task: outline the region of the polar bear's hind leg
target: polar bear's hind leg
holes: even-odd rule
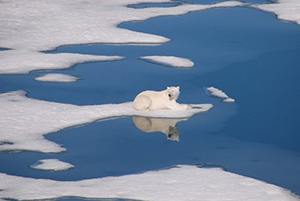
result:
[[[151,99],[149,97],[145,96],[141,96],[137,97],[134,101],[133,106],[133,108],[139,111],[144,111],[149,110],[149,108],[151,105]]]

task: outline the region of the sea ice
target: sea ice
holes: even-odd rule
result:
[[[78,63],[90,62],[103,61],[111,61],[123,59],[125,57],[115,56],[105,56],[89,55],[69,53],[64,53],[54,54],[38,52],[34,51],[22,50],[6,50],[4,51],[0,51],[0,74],[25,74],[31,72],[29,71],[37,70],[60,69],[64,69],[72,66]]]
[[[148,8],[138,9],[127,7],[128,4],[171,2],[171,0],[130,0],[98,1],[88,0],[84,1],[78,0],[46,0],[42,1],[34,0],[5,0],[0,2],[0,28],[1,32],[0,37],[0,47],[8,49],[0,52],[0,74],[16,74],[27,73],[34,70],[57,69],[66,68],[76,63],[80,63],[90,61],[102,61],[101,56],[73,54],[54,54],[41,52],[54,49],[60,46],[69,45],[98,43],[121,44],[160,44],[170,41],[167,38],[150,34],[133,31],[117,27],[121,23],[133,21],[140,21],[159,16],[181,15],[193,11],[199,11],[212,8],[242,6],[246,4],[235,1],[222,2],[210,5],[185,4],[177,6],[164,8]]]
[[[268,200],[277,201],[294,201],[299,200],[294,194],[282,188],[261,181],[224,171],[218,168],[198,168],[197,166],[179,165],[168,169],[154,171],[150,171],[138,174],[129,175],[114,177],[109,177],[76,181],[58,181],[52,180],[27,178],[0,173],[0,198],[5,198],[21,200],[44,199],[55,199],[65,197],[77,197],[94,199],[101,198],[114,198],[161,201],[203,200],[206,201],[220,200],[241,201],[264,201]]]
[[[204,89],[207,95],[214,97],[216,97],[222,99],[222,102],[229,103],[235,102],[235,100],[227,96],[229,95],[226,94],[222,91],[214,87],[205,87]]]
[[[186,110],[178,110],[174,111],[168,110],[151,111],[147,112],[136,111],[132,106],[132,102],[128,102],[119,104],[110,104],[83,106],[79,106],[70,104],[65,104],[38,100],[26,97],[26,91],[17,91],[0,94],[0,125],[1,123],[0,132],[3,135],[0,135],[0,151],[24,150],[46,152],[46,153],[55,152],[55,153],[65,151],[61,146],[44,138],[43,135],[61,130],[66,128],[89,123],[114,117],[135,116],[170,118],[187,118],[192,116],[195,114],[208,111],[213,106],[210,104],[190,104],[194,109]]]
[[[60,171],[67,170],[74,167],[73,165],[69,163],[63,162],[57,159],[42,159],[44,160],[39,160],[36,164],[29,166],[32,168],[41,170],[54,171]]]
[[[191,68],[195,65],[194,64],[191,60],[184,58],[177,57],[171,56],[144,56],[139,58],[147,61],[150,62],[167,66],[177,68]]]
[[[43,82],[55,82],[70,83],[75,82],[79,79],[81,78],[65,74],[51,73],[53,74],[48,74],[40,76],[35,78],[35,80]]]
[[[169,0],[132,0],[96,1],[88,0],[83,2],[79,0],[57,0],[33,1],[29,0],[19,1],[7,0],[1,2],[0,6],[1,12],[0,16],[2,33],[0,39],[0,46],[5,48],[14,49],[27,49],[37,51],[43,51],[52,49],[64,45],[68,45],[98,43],[135,43],[145,44],[154,43],[163,43],[170,40],[163,37],[128,30],[116,27],[123,22],[146,20],[153,17],[185,14],[192,11],[198,11],[211,8],[241,6],[246,4],[235,1],[224,2],[210,5],[205,5],[185,4],[178,6],[163,8],[153,8],[135,9],[126,6],[132,4],[155,2],[172,2]]]
[[[298,0],[278,0],[274,3],[263,4],[253,5],[251,6],[265,11],[274,13],[278,18],[279,19],[286,21],[294,22],[300,25],[300,1]]]
[[[150,18],[161,16],[181,15],[189,12],[217,8],[241,6],[250,5],[248,4],[236,1],[227,1],[208,5],[184,4],[177,6],[161,8],[159,7],[150,7],[138,9],[128,7],[129,4],[171,2],[171,0],[132,0],[96,1],[88,0],[83,2],[79,0],[56,0],[34,1],[26,0],[22,1],[14,0],[6,0],[0,2],[0,28],[1,32],[0,37],[0,47],[8,50],[0,51],[0,74],[16,74],[27,73],[34,70],[57,69],[67,68],[72,65],[79,63],[90,61],[102,61],[101,56],[76,54],[52,54],[43,52],[65,45],[87,44],[96,43],[125,44],[161,44],[169,41],[169,39],[164,37],[151,34],[137,32],[117,27],[117,25],[125,22],[146,20]],[[281,19],[300,23],[300,4],[298,0],[279,0],[275,3],[252,5],[250,6],[274,13]]]

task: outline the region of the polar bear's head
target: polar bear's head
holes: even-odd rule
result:
[[[179,92],[180,87],[178,86],[176,87],[167,87],[167,94],[169,98],[169,100],[177,100],[180,94],[180,90]]]

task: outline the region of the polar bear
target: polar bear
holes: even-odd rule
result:
[[[180,104],[176,102],[177,98],[179,97],[180,91],[179,92],[180,87],[178,86],[176,87],[167,87],[167,89],[162,91],[151,91],[149,90],[142,92],[135,97],[133,104],[133,108],[136,110],[141,111],[162,110],[166,110],[164,109],[171,110],[185,110],[193,108],[189,105],[185,104]]]

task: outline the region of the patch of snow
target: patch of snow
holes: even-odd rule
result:
[[[103,58],[99,56],[72,54],[56,54],[44,53],[41,51],[48,51],[64,45],[89,44],[95,43],[118,44],[160,44],[170,41],[167,38],[150,34],[133,31],[117,27],[121,23],[133,21],[141,21],[160,16],[181,15],[193,11],[199,11],[213,8],[241,6],[245,5],[244,3],[233,1],[218,3],[211,5],[207,5],[185,4],[177,6],[162,8],[155,7],[138,9],[128,7],[128,4],[173,2],[170,0],[130,0],[98,1],[88,0],[84,1],[78,0],[46,0],[42,1],[36,0],[4,0],[0,2],[0,47],[10,50],[0,51],[0,74],[27,73],[34,70],[57,69],[67,68],[71,65],[88,61],[102,61]]]
[[[214,87],[205,87],[204,89],[207,95],[218,98],[222,99],[222,102],[228,103],[232,103],[236,101],[235,100],[227,96],[229,95],[226,94],[222,91],[221,90]]]
[[[226,98],[222,100],[222,102],[227,103],[231,103],[235,102],[235,100],[231,98]]]
[[[151,8],[137,9],[126,7],[129,4],[164,2],[172,2],[169,0],[133,0],[95,1],[89,0],[85,1],[77,0],[47,0],[43,1],[33,0],[16,1],[11,0],[1,1],[0,7],[1,11],[0,16],[2,33],[0,39],[0,46],[5,48],[14,49],[28,49],[36,51],[43,51],[52,49],[64,45],[68,45],[98,43],[120,43],[124,44],[137,43],[143,44],[154,43],[163,43],[170,40],[163,37],[128,30],[116,27],[123,22],[146,20],[153,17],[185,14],[192,11],[198,11],[211,8],[241,6],[246,4],[236,1],[224,2],[211,5],[205,5],[185,4],[178,6],[163,8]]]
[[[75,82],[79,79],[81,78],[65,74],[51,73],[53,74],[48,74],[40,76],[35,78],[36,81],[47,82],[53,82],[70,83]]]
[[[113,198],[162,201],[203,200],[207,201],[220,200],[241,201],[263,201],[267,200],[278,201],[299,201],[297,197],[288,191],[274,185],[250,178],[224,171],[218,168],[198,168],[197,166],[179,165],[172,168],[154,171],[150,171],[139,174],[128,175],[116,177],[109,177],[85,180],[77,181],[60,181],[19,177],[0,173],[0,198],[5,198],[21,200],[42,199],[55,199],[65,197],[77,197],[94,199],[101,198]]]
[[[78,63],[90,62],[107,61],[112,61],[117,60],[124,59],[124,57],[116,56],[104,56],[88,55],[69,53],[64,53],[54,54],[38,52],[34,51],[22,50],[6,50],[4,51],[0,51],[0,74],[25,74],[35,70],[61,69],[68,68]]]
[[[184,58],[177,57],[171,56],[144,56],[139,58],[149,62],[157,64],[159,64],[171,67],[178,68],[191,68],[195,65],[194,64],[191,60]]]
[[[89,123],[114,117],[136,116],[167,118],[187,118],[199,113],[208,111],[213,106],[210,104],[190,104],[193,108],[189,110],[162,110],[145,112],[137,111],[132,107],[133,103],[129,102],[118,104],[110,104],[83,106],[79,106],[70,104],[65,104],[38,100],[26,97],[26,92],[20,90],[8,93],[0,94],[0,125],[1,123],[0,132],[0,142],[6,142],[4,143],[0,143],[0,151],[24,150],[31,151],[36,151],[48,153],[55,153],[65,151],[61,146],[44,138],[43,135],[61,130],[66,128]]]
[[[298,0],[278,0],[274,3],[264,4],[253,5],[251,6],[262,10],[265,11],[274,13],[278,18],[279,19],[286,21],[294,22],[300,25],[300,1]]]
[[[44,160],[39,160],[36,164],[29,166],[32,168],[41,170],[54,171],[60,171],[67,170],[74,167],[73,165],[69,163],[63,162],[57,159],[42,159]]]

